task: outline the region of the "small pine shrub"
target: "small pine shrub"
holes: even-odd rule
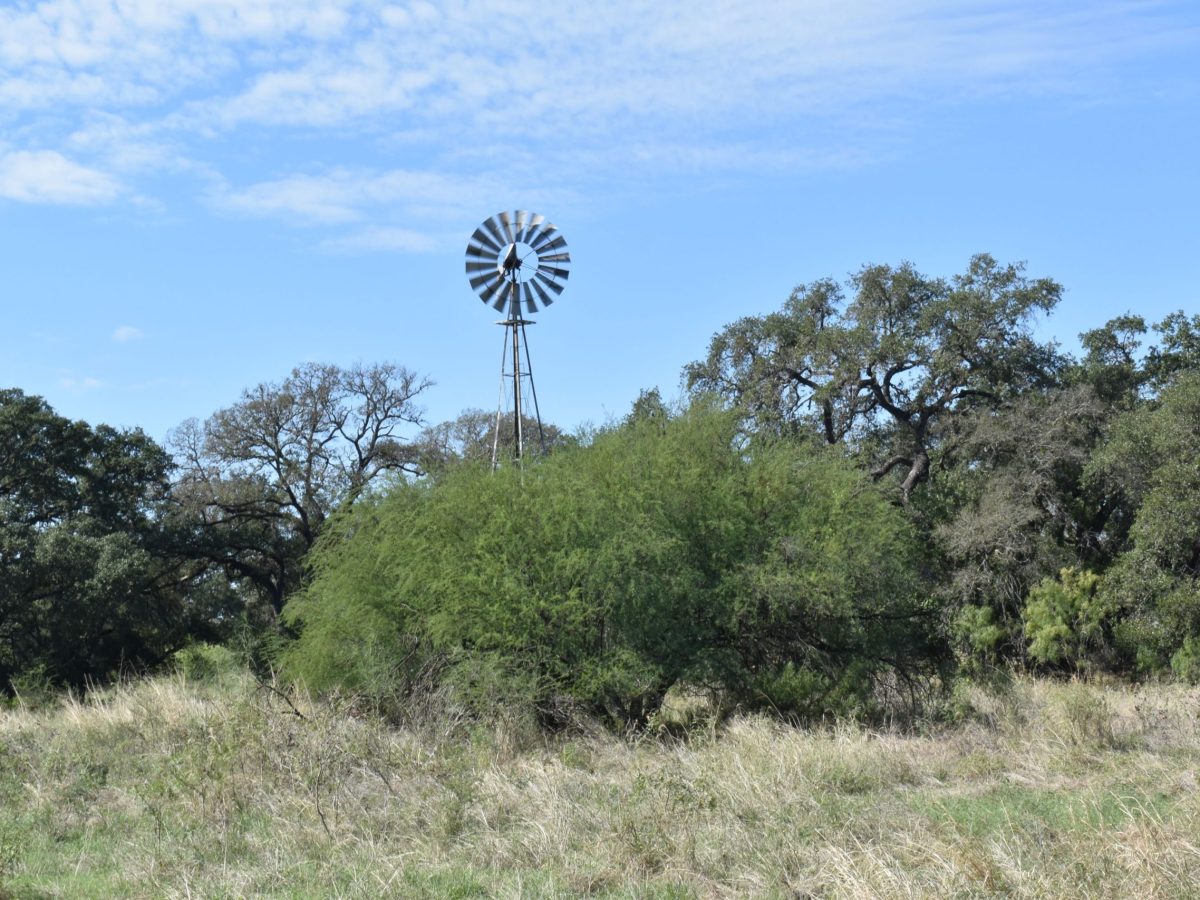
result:
[[[46,706],[58,696],[59,692],[45,665],[36,665],[11,678],[9,686],[14,704],[34,709]]]
[[[1025,635],[1029,641],[1028,652],[1032,659],[1042,664],[1063,666],[1079,671],[1087,669],[1104,649],[1104,629],[1115,610],[1098,591],[1101,577],[1089,571],[1079,571],[1067,566],[1061,570],[1057,579],[1046,579],[1030,591],[1022,616]]]
[[[1010,631],[997,621],[995,609],[989,606],[966,605],[959,612],[954,621],[952,628],[954,636],[958,644],[965,648],[968,659],[984,667],[989,666],[997,660],[1001,646],[1011,638]]]

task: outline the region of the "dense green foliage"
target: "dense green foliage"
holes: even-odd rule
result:
[[[314,553],[315,580],[286,610],[303,634],[286,656],[289,669],[315,687],[346,686],[369,692],[396,691],[432,668],[451,683],[471,683],[470,698],[490,690],[517,691],[545,713],[569,699],[622,724],[643,722],[676,684],[704,687],[740,701],[807,716],[868,706],[873,684],[884,673],[912,674],[931,660],[933,621],[915,574],[917,547],[902,513],[837,453],[779,442],[744,448],[737,443],[737,416],[699,405],[674,418],[643,416],[597,436],[590,446],[560,452],[534,466],[497,471],[465,464],[431,483],[398,485],[387,497],[350,509]]]
[[[1092,464],[1096,479],[1121,496],[1132,513],[1127,549],[1117,559],[1105,578],[1104,594],[1121,607],[1122,619],[1116,630],[1117,645],[1126,658],[1144,669],[1157,669],[1173,661],[1176,670],[1191,673],[1195,645],[1200,636],[1200,370],[1183,373],[1155,402],[1144,404],[1122,415],[1116,422],[1111,440],[1098,452]]]
[[[208,610],[197,605],[206,592],[197,587],[190,596],[182,589],[188,577],[172,547],[173,537],[158,521],[168,490],[169,456],[144,434],[68,420],[54,413],[43,400],[8,389],[0,393],[0,690],[32,681],[77,685],[124,667],[138,668],[158,663],[192,633],[211,632]]]
[[[844,286],[830,279],[798,287],[779,312],[738,320],[713,338],[707,358],[686,369],[689,384],[717,392],[744,415],[749,434],[811,434],[842,445],[878,479],[898,471],[908,514],[923,536],[927,562],[936,569],[931,589],[967,665],[1030,664],[1070,671],[1099,667],[1126,672],[1200,672],[1192,657],[1200,644],[1200,596],[1197,592],[1198,514],[1195,379],[1200,377],[1200,317],[1175,312],[1151,327],[1139,316],[1123,315],[1081,336],[1085,355],[1076,361],[1032,340],[1031,314],[1053,308],[1061,291],[1053,281],[1025,279],[1022,270],[979,255],[965,273],[948,280],[927,278],[909,267],[866,266]],[[1062,570],[1094,573],[1086,605],[1057,579]]]
[[[240,651],[322,689],[351,690],[385,704],[449,696],[479,712],[524,708],[553,723],[581,709],[623,727],[648,722],[670,691],[710,694],[724,709],[761,707],[799,718],[876,710],[947,684],[947,672],[1012,668],[1200,680],[1200,317],[1175,312],[1154,325],[1130,313],[1082,334],[1079,359],[1034,339],[1033,318],[1058,303],[1060,285],[980,254],[955,277],[927,277],[910,265],[867,265],[843,284],[827,278],[797,288],[779,311],[737,320],[715,335],[704,358],[685,369],[689,399],[675,410],[655,390],[643,392],[624,421],[571,437],[548,425],[546,453],[511,463],[513,436],[477,409],[407,437],[423,421],[416,401],[429,382],[396,365],[300,366],[281,382],[260,384],[204,422],[186,422],[172,437],[175,460],[141,433],[68,421],[17,389],[0,393],[0,686],[83,684],[125,668],[152,668],[189,642],[241,636]]]
[[[1113,610],[1097,593],[1100,580],[1096,574],[1088,571],[1078,572],[1069,567],[1062,570],[1057,579],[1046,579],[1030,591],[1023,613],[1025,635],[1029,640],[1029,654],[1032,659],[1045,664],[1069,663],[1078,668],[1086,665],[1090,653],[1095,646],[1103,643],[1103,630]]]

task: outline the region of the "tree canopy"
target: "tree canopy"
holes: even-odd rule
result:
[[[741,319],[714,336],[706,359],[688,366],[684,376],[691,391],[718,393],[743,409],[758,431],[814,433],[830,445],[845,442],[874,449],[873,476],[881,478],[894,470],[901,472],[900,490],[906,500],[929,475],[931,450],[948,418],[979,403],[994,403],[1051,380],[1061,363],[1052,346],[1036,342],[1029,331],[1032,315],[1052,309],[1061,296],[1061,286],[1049,279],[1028,279],[1021,264],[1002,265],[986,254],[973,257],[966,272],[948,280],[923,276],[910,264],[865,266],[843,285],[829,278],[796,288],[780,312]]]
[[[124,667],[155,665],[194,634],[211,631],[211,609],[197,605],[187,591],[189,574],[160,518],[169,487],[170,456],[143,433],[90,425],[58,416],[43,399],[6,389],[0,395],[0,688],[9,688],[14,679],[34,674],[53,682],[77,685]]]
[[[313,546],[327,517],[338,505],[361,495],[383,472],[418,472],[420,449],[402,434],[405,428],[422,424],[418,397],[432,382],[396,364],[357,365],[347,368],[311,363],[298,367],[280,383],[263,383],[245,391],[239,401],[201,423],[191,419],[173,433],[170,443],[180,462],[173,493],[178,517],[193,525],[193,544],[198,554],[223,567],[231,577],[279,611],[300,582],[303,556]]]

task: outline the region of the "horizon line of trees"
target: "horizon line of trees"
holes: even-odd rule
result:
[[[763,706],[799,716],[869,710],[873,700],[962,671],[1019,665],[1057,672],[1200,676],[1200,316],[1176,311],[1155,324],[1128,313],[1082,334],[1078,358],[1033,337],[1032,322],[1060,302],[1062,286],[981,254],[953,278],[928,277],[909,264],[865,266],[843,283],[828,278],[797,287],[778,311],[733,321],[683,373],[686,396],[674,406],[645,391],[625,419],[575,437],[548,426],[549,457],[490,473],[493,416],[477,410],[429,427],[418,402],[433,382],[396,364],[300,366],[280,382],[256,386],[206,420],[184,422],[161,448],[141,432],[69,421],[18,389],[0,391],[0,688],[11,692],[27,678],[76,687],[123,670],[153,670],[192,641],[238,642],[262,665],[280,666],[318,686],[410,692],[421,679],[487,688],[546,712],[570,701],[625,726],[647,720],[672,686],[703,687],[739,707]]]

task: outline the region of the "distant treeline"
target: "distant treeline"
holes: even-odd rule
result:
[[[491,468],[493,417],[473,409],[449,423],[426,428],[418,403],[431,382],[397,365],[300,367],[280,383],[258,385],[207,420],[183,423],[163,449],[143,434],[67,420],[20,390],[0,391],[0,683],[10,694],[31,683],[72,686],[159,667],[190,642],[227,642],[256,664],[396,710],[433,690],[484,716],[498,705],[525,710],[552,724],[581,711],[625,728],[646,722],[673,688],[706,693],[724,709],[763,708],[796,718],[896,712],[945,687],[955,673],[1028,669],[1200,678],[1200,317],[1177,312],[1154,324],[1127,314],[1083,334],[1081,358],[1033,338],[1032,322],[1059,302],[1061,286],[981,255],[954,278],[928,278],[909,266],[867,265],[844,283],[826,279],[796,288],[779,311],[732,322],[684,372],[687,395],[675,405],[645,391],[624,419],[573,437],[549,427],[547,455]],[[500,434],[502,460],[514,441]]]

